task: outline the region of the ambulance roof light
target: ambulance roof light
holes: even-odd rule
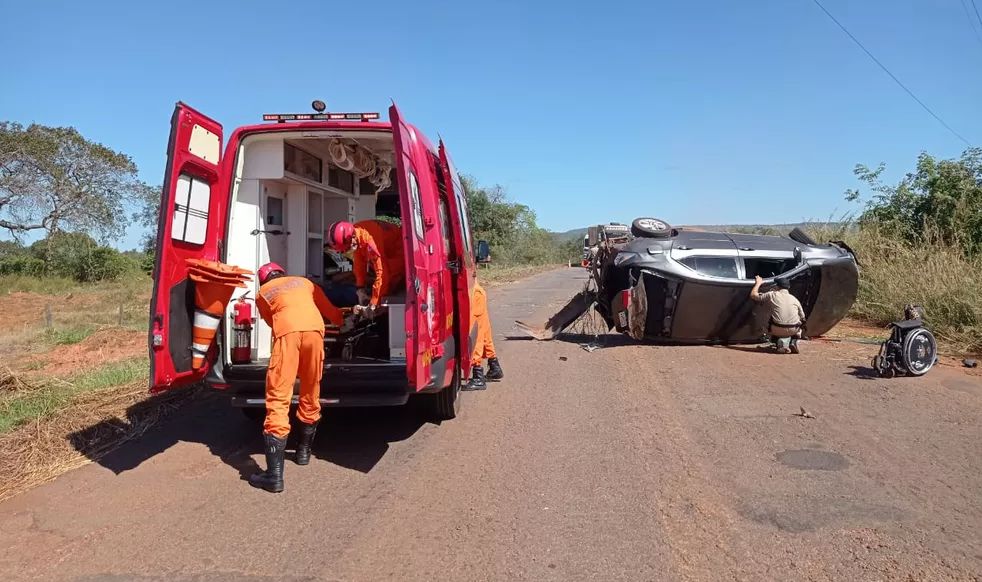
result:
[[[275,121],[281,123],[289,121],[361,121],[365,122],[380,119],[380,114],[376,112],[338,113],[323,112],[325,113],[299,113],[277,114],[263,114],[263,121]]]

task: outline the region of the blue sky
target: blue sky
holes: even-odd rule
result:
[[[484,183],[501,183],[514,199],[532,206],[547,229],[566,230],[594,222],[655,215],[677,224],[772,223],[824,218],[850,210],[841,193],[857,184],[851,173],[854,164],[887,162],[891,180],[910,167],[921,150],[952,158],[965,147],[897,87],[809,0],[578,3],[569,1],[316,3],[312,2],[31,2],[0,0],[5,22],[0,51],[5,57],[0,92],[0,119],[77,127],[85,136],[132,155],[146,181],[161,182],[170,115],[175,101],[182,100],[231,127],[258,122],[263,111],[308,111],[312,98],[327,100],[330,110],[384,110],[393,97],[408,119],[432,137],[444,136],[459,168]],[[982,143],[982,47],[959,0],[920,2],[823,0],[826,7],[923,100],[973,143]],[[140,234],[132,231],[120,246],[133,246]]]

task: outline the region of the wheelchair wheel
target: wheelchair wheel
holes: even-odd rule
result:
[[[884,365],[882,356],[877,355],[872,358],[871,366],[877,375],[882,376]]]
[[[937,359],[937,351],[936,340],[931,332],[923,328],[919,328],[910,332],[904,340],[901,351],[901,356],[903,364],[909,374],[915,376],[923,375],[932,368]]]

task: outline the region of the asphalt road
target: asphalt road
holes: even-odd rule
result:
[[[0,505],[0,569],[5,580],[219,581],[228,580],[980,580],[982,570],[982,378],[953,368],[940,368],[919,379],[874,380],[866,367],[874,346],[807,341],[800,356],[778,356],[750,348],[638,346],[610,335],[601,349],[588,353],[574,339],[542,343],[509,338],[513,319],[548,314],[582,284],[583,272],[572,268],[489,291],[498,347],[507,378],[484,392],[465,393],[461,418],[438,425],[423,422],[413,409],[334,411],[325,418],[311,466],[286,465],[286,491],[278,496],[252,489],[239,477],[254,471],[261,447],[257,429],[215,395],[205,396],[156,430],[101,460]],[[802,406],[816,418],[793,416]]]

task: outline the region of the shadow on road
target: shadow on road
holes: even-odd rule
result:
[[[643,342],[639,342],[627,336],[619,334],[603,334],[598,336],[594,334],[568,333],[563,333],[550,340],[537,340],[533,337],[522,335],[510,335],[503,337],[507,341],[527,342],[546,341],[551,341],[576,344],[580,345],[589,344],[596,344],[601,348],[607,348],[638,345],[642,345]]]
[[[744,345],[724,344],[720,344],[719,347],[731,350],[749,353],[764,354],[772,354],[777,355],[776,349],[770,345]]]
[[[860,379],[869,380],[880,378],[879,377],[878,373],[872,368],[868,366],[862,366],[854,365],[849,367],[850,371],[846,372],[846,375],[854,376]]]
[[[180,408],[171,412],[167,418],[141,435],[93,461],[117,474],[134,469],[180,442],[201,443],[225,464],[235,469],[244,480],[260,468],[252,457],[262,453],[261,421],[251,420],[229,405],[227,397],[217,392],[203,391],[194,395]],[[366,473],[372,470],[388,451],[390,443],[408,439],[426,423],[423,413],[411,402],[408,406],[376,409],[326,409],[312,450],[315,457],[343,467]],[[108,435],[127,432],[145,422],[161,403],[155,398],[151,398],[127,408],[125,420],[113,417],[68,435],[68,440],[77,451],[92,458],[95,451],[104,450]],[[288,447],[288,457],[293,453],[296,431],[292,431]]]

